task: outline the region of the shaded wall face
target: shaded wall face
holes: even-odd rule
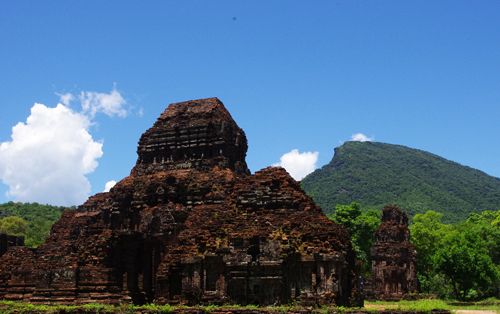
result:
[[[113,272],[118,286],[130,296],[134,304],[139,304],[150,303],[154,301],[154,294],[156,283],[156,271],[161,259],[161,243],[157,240],[145,238],[139,233],[127,235],[122,236],[115,240],[110,256],[110,264],[113,268]]]
[[[280,263],[261,265],[256,264],[244,265],[227,265],[223,264],[209,265],[205,263],[187,264],[171,268],[171,273],[163,291],[156,296],[160,298],[164,298],[166,302],[221,303],[226,302],[240,304],[257,304],[261,305],[280,304],[286,304],[294,301],[306,304],[320,304],[333,303],[343,298],[342,282],[343,278],[341,274],[336,274],[333,270],[339,267],[333,262],[313,262],[297,263],[298,267],[292,270],[285,264]]]
[[[220,254],[206,255],[201,259],[175,265],[170,268],[168,278],[159,282],[160,287],[157,291],[156,298],[171,303],[183,302],[192,303],[218,303],[255,304],[266,305],[296,302],[307,304],[345,303],[345,299],[350,296],[349,273],[345,268],[345,264],[341,262],[342,258],[335,258],[322,254],[306,257],[299,255],[291,255],[282,260],[277,253],[269,255],[269,247],[273,247],[269,240],[263,239],[256,243],[255,239],[237,239],[242,241],[238,249]]]
[[[373,277],[375,291],[380,295],[398,297],[402,297],[405,295],[416,291],[416,286],[414,286],[412,281],[416,279],[412,276],[414,265],[404,263],[400,265],[387,265],[386,261],[382,261],[380,262],[375,262],[373,266],[374,268],[374,279]]]
[[[0,256],[1,256],[6,252],[9,247],[18,246],[23,246],[24,244],[24,238],[22,237],[13,236],[1,233],[0,234]]]

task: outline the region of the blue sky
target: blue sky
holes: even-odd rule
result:
[[[245,131],[249,140],[248,163],[253,172],[279,161],[282,155],[295,149],[301,152],[318,152],[317,166],[322,166],[332,158],[334,148],[358,132],[379,141],[404,145],[426,150],[500,178],[500,1],[234,1],[13,1],[2,3],[0,14],[0,143],[12,142],[12,127],[20,122],[25,123],[35,102],[43,104],[52,111],[37,110],[40,117],[54,114],[61,95],[71,93],[75,99],[68,105],[70,112],[87,117],[89,124],[74,122],[66,125],[80,125],[92,138],[81,137],[85,143],[101,143],[101,154],[94,150],[95,165],[87,164],[79,175],[89,179],[91,194],[102,191],[106,182],[126,177],[135,162],[137,140],[169,103],[192,99],[217,96],[223,101],[237,122]],[[51,157],[47,143],[31,151],[30,156],[12,154],[0,160],[0,177],[7,167],[13,176],[29,182],[44,175],[42,170],[30,169],[31,161]],[[99,95],[110,94],[114,91],[122,98],[115,104],[127,112],[125,116],[105,110],[99,104]],[[0,202],[17,198],[13,194],[5,195],[16,183],[15,178],[8,185],[0,183]],[[63,148],[60,160],[40,162],[49,175],[54,173],[48,165],[53,161],[72,167]],[[63,184],[57,189],[72,188],[61,171],[55,181]],[[96,112],[82,110],[82,102],[93,105]],[[59,110],[60,116],[69,117],[69,113]],[[71,133],[67,132],[66,140],[72,142]]]

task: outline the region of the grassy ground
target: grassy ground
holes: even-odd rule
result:
[[[261,307],[251,305],[247,306],[232,305],[220,306],[211,305],[207,306],[190,307],[166,305],[155,305],[153,304],[141,306],[125,305],[117,306],[98,304],[90,304],[74,306],[52,305],[36,305],[20,302],[0,301],[0,313],[11,314],[38,313],[131,313],[168,313],[179,312],[191,313],[195,312],[210,313],[226,313],[231,310],[237,310],[245,312],[260,311],[264,313],[316,313],[321,314],[331,313],[370,312],[374,313],[383,311],[420,312],[425,313],[429,313],[433,310],[448,310],[454,312],[458,310],[474,310],[493,311],[500,314],[500,300],[496,299],[491,299],[473,304],[459,304],[449,303],[442,300],[426,299],[425,300],[390,302],[379,301],[373,302],[365,302],[365,308],[347,308],[327,306],[316,308],[312,308],[297,306],[283,306]]]
[[[465,303],[461,304],[437,299],[422,299],[411,301],[403,300],[396,302],[387,302],[383,301],[365,302],[365,309],[377,311],[386,310],[420,311],[429,311],[435,309],[454,311],[461,310],[488,310],[500,313],[500,299],[489,299],[473,303]]]

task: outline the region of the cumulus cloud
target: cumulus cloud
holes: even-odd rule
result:
[[[356,133],[351,136],[351,141],[366,142],[372,141],[375,139],[373,138],[368,136],[362,133]]]
[[[91,187],[86,175],[94,171],[98,165],[98,160],[103,154],[102,143],[94,140],[89,132],[90,121],[88,116],[74,111],[62,103],[53,108],[48,107],[42,104],[36,103],[31,109],[31,113],[25,122],[20,122],[12,128],[11,140],[0,143],[0,178],[9,188],[7,194],[18,201],[47,203],[57,205],[73,205],[82,203],[89,195]],[[65,100],[72,100],[66,96]]]
[[[111,188],[113,188],[116,184],[117,182],[115,180],[111,180],[105,183],[105,187],[103,191],[104,192],[109,192]]]
[[[90,132],[90,128],[97,113],[102,113],[108,116],[126,117],[128,113],[126,106],[126,100],[115,87],[108,93],[83,91],[76,95],[70,93],[58,94],[60,102],[57,106],[53,108],[37,103],[32,106],[30,115],[25,122],[20,122],[12,128],[11,141],[0,142],[0,180],[8,186],[7,195],[18,201],[47,203],[57,205],[74,205],[79,204],[86,200],[91,190],[91,186],[86,176],[97,168],[99,158],[103,156],[102,142],[94,140]],[[75,102],[79,103],[80,108],[73,110],[71,104]],[[106,188],[111,188],[113,181],[106,183]]]
[[[305,176],[314,171],[317,167],[316,163],[317,163],[319,152],[304,152],[300,153],[298,149],[293,149],[293,150],[281,156],[280,161],[272,166],[280,166],[286,169],[295,180],[299,181],[305,177]]]
[[[83,91],[77,96],[70,93],[59,94],[60,102],[68,107],[72,101],[79,100],[82,109],[82,113],[93,119],[98,112],[103,113],[110,117],[117,116],[122,118],[127,116],[128,112],[125,106],[126,105],[126,101],[115,86],[109,93],[105,93],[89,91]]]

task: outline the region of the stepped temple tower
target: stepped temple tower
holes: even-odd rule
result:
[[[284,169],[270,167],[251,174],[246,164],[247,138],[217,97],[171,104],[151,128],[141,136],[138,147],[138,160],[130,175],[119,182],[110,192],[96,194],[74,211],[66,211],[54,226],[47,241],[36,249],[12,245],[0,258],[0,299],[47,303],[64,303],[68,304],[92,302],[110,303],[131,302],[138,304],[149,302],[180,304],[280,304],[294,302],[305,304],[335,303],[339,305],[350,305],[357,296],[354,255],[348,232],[342,227],[329,220]]]

